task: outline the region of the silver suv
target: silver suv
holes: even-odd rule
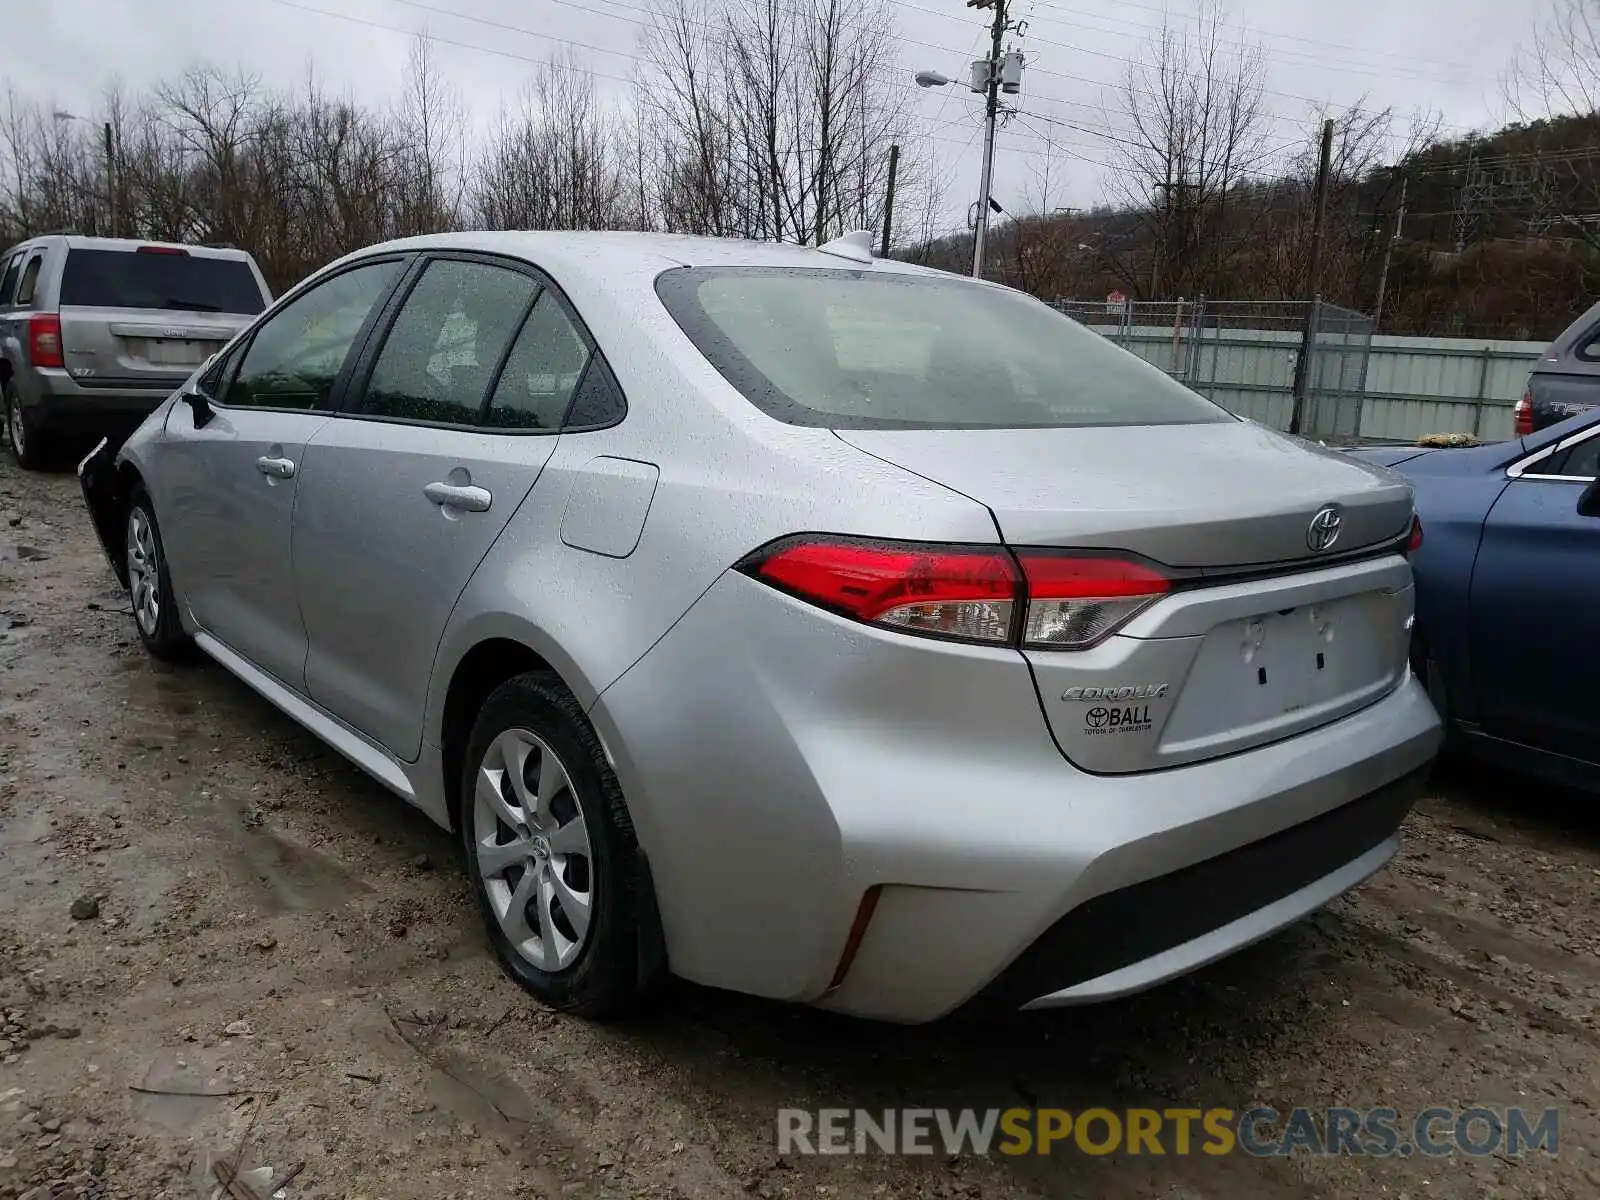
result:
[[[55,234],[32,238],[7,251],[0,280],[0,370],[6,431],[17,463],[31,469],[49,463],[56,440],[77,435],[126,435],[200,365],[264,310],[272,296],[252,257],[242,250]]]

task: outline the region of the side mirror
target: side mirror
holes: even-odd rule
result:
[[[207,397],[195,388],[191,387],[185,390],[180,398],[191,410],[195,428],[202,428],[212,420],[215,414]]]
[[[1600,518],[1600,476],[1595,481],[1590,484],[1580,496],[1577,506],[1577,512],[1584,517]]]

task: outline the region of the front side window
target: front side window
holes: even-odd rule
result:
[[[300,409],[328,409],[331,394],[353,344],[375,305],[388,293],[405,264],[392,260],[358,266],[316,285],[278,310],[254,333],[234,378],[226,383],[224,404],[231,406]]]
[[[1170,377],[1028,295],[955,278],[871,271],[777,268],[700,268],[665,271],[657,280],[658,296],[700,351],[745,397],[771,416],[792,424],[845,428],[1008,428],[1216,423],[1235,419]]]
[[[498,428],[558,430],[590,359],[590,349],[553,293],[547,290],[541,294],[516,339],[489,404],[485,424]]]
[[[360,409],[361,413],[401,420],[476,426],[490,382],[540,285],[521,272],[477,262],[443,259],[430,263],[401,308],[374,364]]]

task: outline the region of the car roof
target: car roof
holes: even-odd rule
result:
[[[66,235],[64,239],[69,249],[135,251],[142,247],[159,247],[186,251],[191,257],[207,257],[241,259],[249,258],[248,252],[236,247],[209,246],[149,239],[134,239],[76,235]]]
[[[612,231],[477,231],[413,237],[374,245],[347,256],[341,262],[387,251],[441,249],[473,251],[523,258],[560,276],[564,267],[619,277],[646,274],[651,277],[676,267],[725,267],[748,266],[869,270],[889,273],[946,276],[945,272],[885,258],[864,263],[815,248],[785,243],[690,235]]]
[[[66,233],[43,233],[22,240],[7,248],[3,253],[7,255],[19,250],[42,248],[49,245],[62,244],[69,250],[94,250],[135,251],[141,247],[151,246],[184,250],[191,256],[247,260],[251,257],[245,249],[229,246],[213,246],[146,239],[116,238]]]

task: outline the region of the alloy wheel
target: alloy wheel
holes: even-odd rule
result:
[[[473,849],[492,913],[515,952],[544,972],[558,972],[575,962],[587,941],[592,917],[594,861],[586,820],[565,766],[548,744],[527,729],[514,728],[503,731],[490,745],[477,772],[474,792]]]
[[[160,618],[160,575],[159,552],[153,528],[147,513],[141,507],[134,507],[129,514],[127,534],[127,565],[133,613],[141,631],[148,637],[156,636]]]

